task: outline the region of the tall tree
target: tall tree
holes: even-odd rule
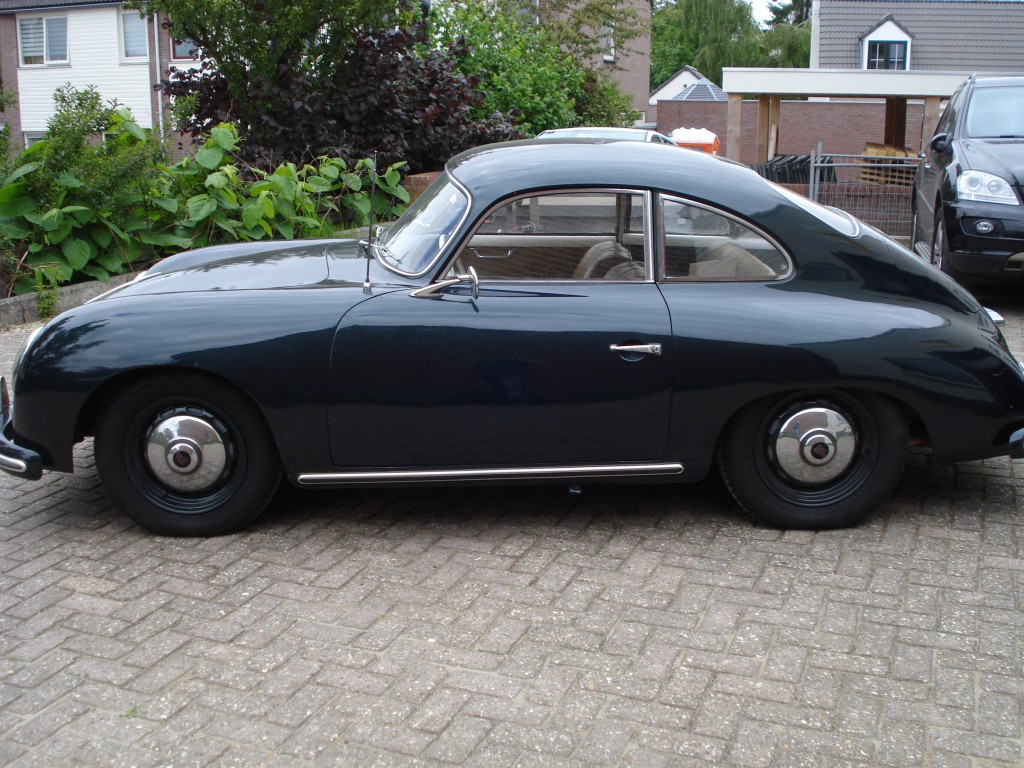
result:
[[[125,4],[149,15],[161,13],[169,17],[168,28],[174,39],[193,41],[216,66],[228,95],[238,104],[239,109],[256,111],[270,107],[267,93],[254,93],[250,86],[253,82],[274,82],[284,73],[324,76],[333,63],[330,56],[353,39],[355,31],[363,25],[386,27],[389,20],[396,24],[413,14],[412,0],[224,0],[130,0]]]
[[[791,25],[798,26],[803,25],[810,21],[812,0],[792,0],[788,2],[782,2],[775,0],[769,4],[769,10],[773,16],[768,22],[770,26],[775,27],[782,25]]]
[[[800,27],[781,23],[763,31],[755,22],[751,6],[743,0],[662,0],[656,5],[652,22],[652,53],[651,84],[652,90],[685,65],[692,65],[720,86],[723,66],[807,67],[809,62],[810,33],[809,24]]]

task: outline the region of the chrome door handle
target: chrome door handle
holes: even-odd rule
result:
[[[662,345],[658,343],[652,344],[610,344],[610,351],[624,353],[634,353],[656,355],[661,355],[662,351]]]

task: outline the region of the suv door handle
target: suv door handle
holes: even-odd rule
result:
[[[610,351],[624,353],[634,353],[656,355],[662,355],[662,345],[659,343],[651,344],[610,344]]]

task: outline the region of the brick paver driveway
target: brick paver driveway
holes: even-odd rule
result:
[[[82,472],[26,484],[5,476],[0,482],[0,763],[21,766],[402,766],[406,765],[555,766],[1021,766],[1024,687],[1024,523],[1021,469],[1004,460],[949,466],[914,456],[895,497],[859,528],[829,533],[781,532],[750,525],[716,479],[680,487],[586,488],[580,498],[557,488],[376,492],[281,492],[265,516],[245,534],[199,541],[155,537],[133,526],[114,508],[97,480],[88,444],[78,452]],[[1005,312],[1011,345],[1024,354],[1024,302],[1008,292],[988,301]],[[0,367],[7,372],[24,330],[0,333]]]

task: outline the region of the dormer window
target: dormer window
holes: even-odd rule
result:
[[[895,70],[904,71],[909,69],[911,49],[912,35],[889,14],[876,26],[861,37],[861,65],[863,69],[874,70]]]
[[[867,60],[867,69],[886,70],[907,70],[907,41],[870,41],[868,45]]]

